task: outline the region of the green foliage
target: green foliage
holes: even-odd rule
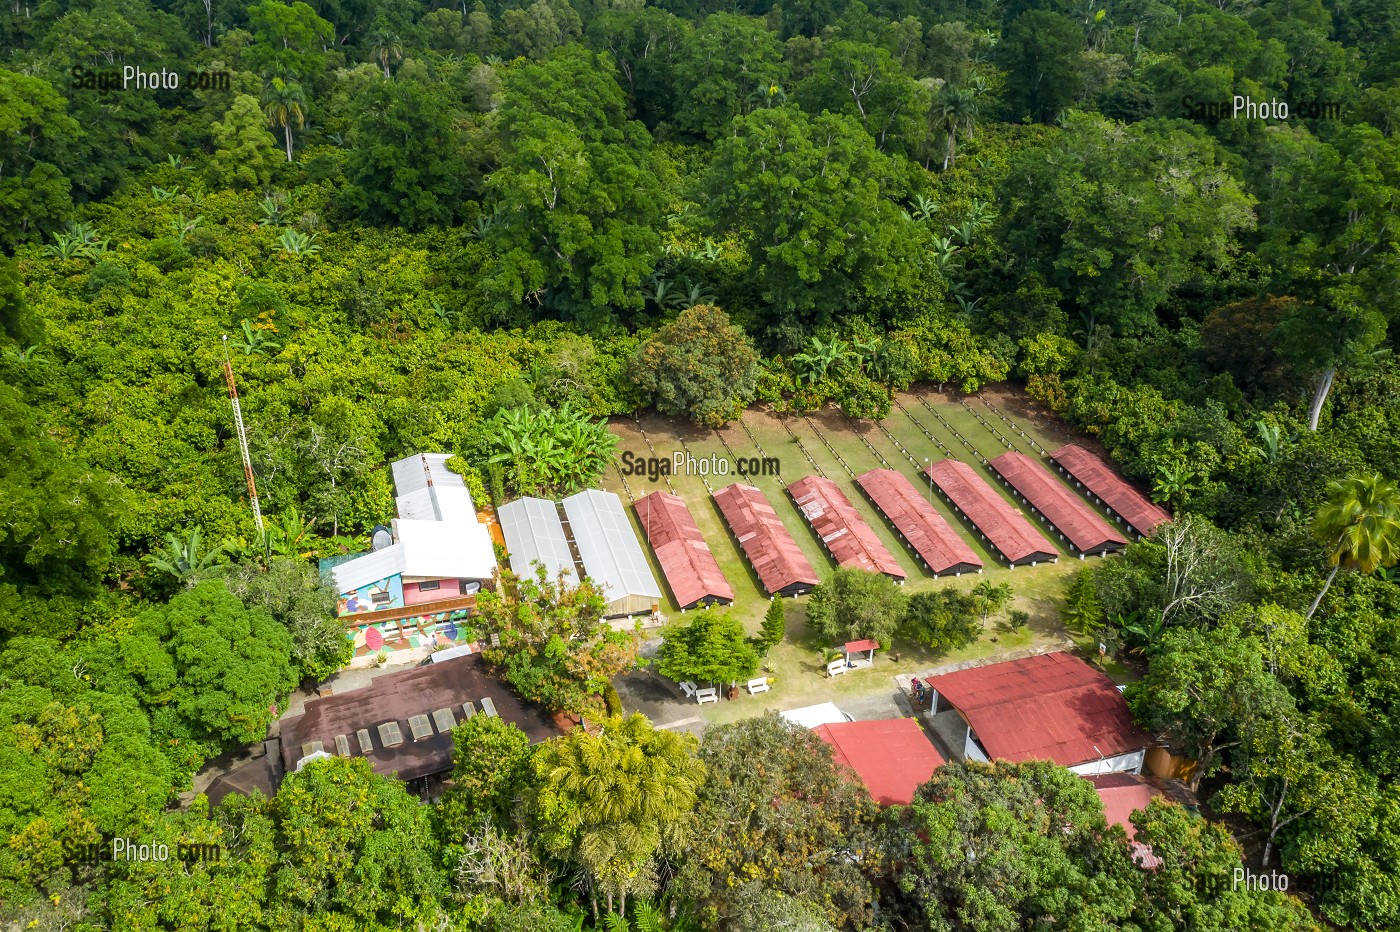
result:
[[[685,310],[641,347],[636,360],[636,380],[651,395],[657,409],[665,413],[688,416],[700,426],[719,427],[734,419],[754,396],[759,357],[747,335],[720,308],[709,305],[695,305]]]
[[[528,737],[515,726],[495,716],[475,715],[453,730],[454,757],[453,784],[444,795],[438,810],[445,842],[449,847],[458,845],[465,834],[486,822],[500,828],[509,828],[517,819],[517,797],[525,788],[530,754]]]
[[[613,461],[619,439],[608,430],[606,422],[594,421],[568,405],[560,408],[502,408],[487,425],[489,463],[506,467],[510,488],[518,495],[550,496],[567,495],[592,486]]]
[[[690,816],[707,769],[696,755],[697,742],[693,735],[655,729],[642,714],[627,717],[604,719],[596,737],[581,728],[539,746],[533,761],[536,784],[527,805],[544,848],[577,864],[585,876],[596,905],[598,893],[606,898],[608,911],[625,912],[628,897],[649,897],[657,888],[657,857],[677,854],[689,840],[693,824]]]
[[[761,623],[758,645],[761,652],[765,654],[783,641],[786,633],[786,604],[781,596],[777,596],[772,599]]]
[[[824,638],[835,643],[870,638],[887,648],[905,612],[907,599],[902,589],[888,576],[855,568],[837,568],[828,579],[815,588],[808,599],[807,614],[809,625]]]
[[[709,928],[747,929],[744,918],[766,910],[756,900],[789,898],[798,904],[784,912],[804,916],[805,928],[817,929],[812,917],[821,916],[834,927],[861,926],[870,919],[875,895],[870,881],[882,872],[881,849],[876,840],[879,811],[866,790],[835,763],[830,747],[810,730],[790,724],[771,711],[762,717],[707,727],[700,753],[708,774],[699,792],[694,818],[706,830],[696,833],[677,878],[678,887],[700,907],[702,921]]]
[[[677,681],[691,680],[713,684],[725,684],[746,680],[756,672],[759,660],[758,652],[746,637],[742,624],[729,611],[711,609],[693,613],[689,623],[672,622],[663,633],[664,640],[657,662],[657,669],[662,675]]]
[[[909,856],[896,863],[896,880],[930,928],[1014,928],[1039,916],[1064,913],[1070,909],[1087,920],[1115,925],[1128,919],[1136,905],[1136,871],[1120,831],[1106,827],[1101,804],[1090,782],[1048,761],[973,763],[943,765],[919,790],[915,802],[902,814],[899,843]],[[1018,878],[1008,886],[1003,878]]]
[[[500,647],[482,651],[486,660],[499,668],[521,697],[553,709],[581,713],[595,709],[598,696],[613,678],[635,667],[640,638],[635,630],[614,630],[603,618],[607,605],[599,588],[588,578],[575,586],[565,577],[552,581],[540,566],[534,579],[518,578],[506,570],[500,573],[497,591],[482,591],[477,600],[477,629],[500,636]]]
[[[223,187],[258,189],[267,187],[278,164],[276,141],[266,128],[267,120],[257,99],[250,95],[242,94],[236,97],[221,122],[212,124],[211,131],[216,150],[209,167],[212,180]]]
[[[1095,574],[1091,569],[1084,569],[1075,574],[1066,595],[1065,603],[1061,610],[1061,616],[1069,629],[1081,635],[1086,635],[1103,623],[1105,616],[1098,598]]]
[[[952,589],[940,589],[932,591],[916,593],[908,599],[901,626],[909,635],[938,652],[954,651],[975,642],[983,631],[983,624],[979,617],[979,604],[974,596]]]
[[[291,635],[262,607],[247,607],[220,581],[211,579],[173,597],[167,605],[150,607],[139,616],[130,634],[119,641],[122,664],[138,685],[140,698],[153,710],[159,729],[175,739],[205,742],[211,749],[262,740],[274,716],[273,705],[282,702],[296,684]]]

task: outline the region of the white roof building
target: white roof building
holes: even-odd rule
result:
[[[616,494],[597,490],[586,490],[567,498],[562,502],[572,536],[582,561],[585,573],[601,588],[608,603],[610,615],[633,614],[650,611],[662,601],[662,593],[620,500]]]
[[[556,504],[546,499],[526,497],[501,505],[497,514],[509,553],[512,572],[519,578],[533,578],[535,574],[535,562],[542,564],[549,579],[556,580],[562,571],[572,579],[577,578],[574,562]]]
[[[393,544],[338,565],[331,569],[338,593],[348,593],[396,574],[407,579],[460,579],[484,581],[493,577],[496,565],[494,549],[486,526],[478,522],[469,491],[461,477],[444,467],[450,454],[435,453],[411,456],[392,463],[399,517],[391,522]]]

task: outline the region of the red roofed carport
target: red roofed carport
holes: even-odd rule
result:
[[[819,583],[820,579],[762,492],[753,486],[736,483],[712,493],[713,497],[724,518],[768,594],[790,596],[808,592]]]
[[[681,496],[657,490],[634,502],[634,508],[675,598],[682,611],[704,604],[728,604],[734,600],[734,594]]]
[[[1086,554],[1104,554],[1124,549],[1127,541],[1083,500],[1064,485],[1043,465],[1019,451],[1009,451],[990,460],[988,466],[1037,512],[1043,516],[1078,552],[1081,558]]]
[[[958,460],[944,459],[929,465],[924,470],[933,483],[958,512],[964,515],[1013,568],[1018,565],[1057,561],[1059,551],[967,464]]]
[[[1111,678],[1065,651],[1051,653],[928,677],[925,682],[933,693],[932,709],[952,707],[967,727],[963,751],[972,760],[1004,759],[1016,762],[1045,758],[1083,775],[1114,772],[1140,773],[1151,739],[1134,721],[1124,699]]]
[[[903,584],[906,577],[905,572],[835,483],[822,476],[807,476],[789,485],[787,491],[794,503],[815,532],[826,550],[840,566],[859,568],[884,574]]]
[[[836,723],[817,726],[813,731],[832,747],[836,760],[855,772],[876,802],[882,805],[907,805],[912,803],[916,791],[944,761],[914,718]]]
[[[1140,538],[1151,534],[1162,524],[1171,521],[1171,514],[1154,503],[1120,476],[1109,464],[1077,444],[1068,444],[1050,453],[1051,458],[1059,468],[1133,530]]]

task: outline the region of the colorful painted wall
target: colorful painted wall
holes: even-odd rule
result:
[[[393,608],[401,608],[405,606],[404,586],[401,576],[396,575],[374,582],[349,593],[343,593],[339,598],[337,606],[337,616],[344,616]]]

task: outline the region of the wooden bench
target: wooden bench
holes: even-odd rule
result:
[[[718,690],[713,687],[709,687],[696,690],[695,697],[698,703],[703,704],[707,702],[719,702]]]
[[[748,681],[745,687],[751,695],[769,691],[770,687],[766,678],[758,678]]]
[[[693,698],[699,685],[692,681],[682,681],[677,684],[687,698]]]
[[[846,660],[843,658],[828,662],[826,668],[828,676],[833,677],[848,672],[849,666]]]

